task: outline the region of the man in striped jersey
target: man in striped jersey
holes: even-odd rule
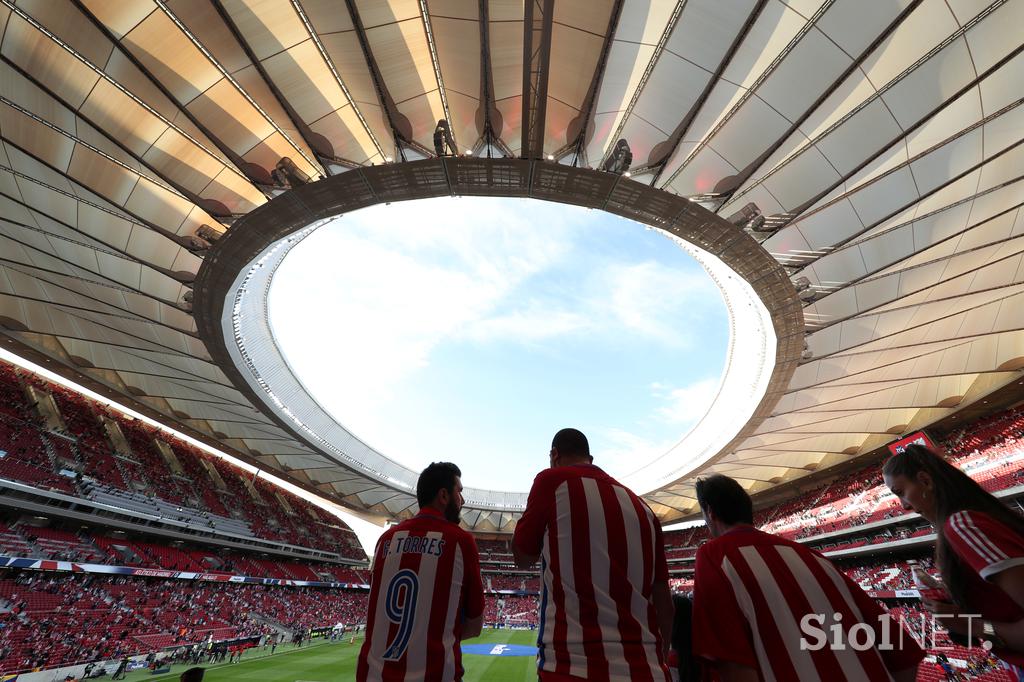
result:
[[[642,500],[592,463],[587,438],[577,429],[564,429],[555,435],[550,452],[550,467],[536,477],[514,535],[513,552],[519,567],[527,568],[541,558],[543,583],[538,640],[538,669],[541,682],[610,681],[667,682],[666,651],[670,639],[673,610],[661,527],[656,517]]]
[[[696,481],[696,494],[712,538],[697,551],[694,592],[693,653],[712,667],[721,681],[790,680],[913,681],[924,652],[894,619],[889,619],[877,602],[821,555],[803,545],[757,530],[753,525],[752,500],[739,483],[725,476],[717,475]]]
[[[484,599],[477,547],[472,536],[458,525],[463,504],[461,470],[452,463],[432,463],[420,475],[417,485],[417,498],[420,508],[417,516],[392,527],[381,536],[375,549],[365,639],[360,652],[356,673],[357,682],[454,682],[462,679],[460,640],[479,636],[482,628]]]

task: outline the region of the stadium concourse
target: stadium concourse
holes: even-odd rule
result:
[[[322,635],[341,623],[352,633],[366,622],[367,559],[344,523],[300,499],[174,438],[125,419],[123,415],[29,373],[2,364],[0,374],[0,483],[27,505],[22,510],[6,504],[0,522],[0,673],[8,674],[158,653],[166,657],[200,643],[243,642],[258,646],[272,636],[289,643],[297,633]],[[963,679],[1003,680],[979,649],[969,651],[927,631],[910,569],[916,564],[930,569],[934,535],[918,515],[904,512],[882,484],[877,462],[810,487],[783,503],[760,509],[755,520],[763,529],[794,538],[823,552],[918,634],[926,633],[932,656],[943,654],[959,669]],[[1019,509],[1024,493],[1024,411],[1010,407],[945,433],[940,443],[960,468]],[[528,629],[537,626],[539,574],[515,569],[508,540],[492,534],[478,539],[486,593],[485,622],[489,627]],[[692,564],[697,547],[707,536],[703,527],[665,532],[673,588],[684,593],[692,586]],[[918,679],[940,679],[936,663],[925,663]]]

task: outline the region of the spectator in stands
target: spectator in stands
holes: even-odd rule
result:
[[[357,682],[384,680],[392,682],[401,680],[430,682],[463,679],[460,640],[478,636],[481,632],[484,598],[477,547],[472,536],[458,526],[463,502],[460,468],[451,463],[432,463],[420,475],[417,486],[418,515],[384,531],[376,546],[368,609],[366,636],[360,652],[356,672]],[[395,622],[398,626],[391,637],[392,626]]]
[[[982,639],[992,643],[993,652],[1009,665],[1017,667],[1017,674],[1024,679],[1024,520],[956,467],[937,454],[922,446],[910,445],[901,453],[893,456],[883,465],[883,476],[886,484],[907,510],[916,511],[936,529],[936,563],[951,601],[925,600],[924,605],[951,634]],[[970,614],[980,614],[980,620]]]
[[[638,496],[593,464],[586,435],[575,429],[563,429],[554,436],[549,455],[550,468],[536,475],[524,512],[516,526],[512,547],[517,566],[527,569],[542,559],[544,579],[538,643],[538,670],[541,682],[598,679],[615,681],[643,680],[666,681],[669,675],[666,660],[673,615],[664,543],[658,518]]]
[[[723,682],[769,679],[876,680],[894,678],[898,682],[914,680],[924,653],[911,637],[885,636],[884,610],[874,600],[821,555],[803,545],[754,528],[751,498],[738,482],[721,474],[697,480],[695,493],[712,538],[697,550],[692,628],[694,655],[704,660]],[[873,632],[873,642],[892,641],[896,648],[885,652],[873,646],[860,650],[848,645],[865,639],[851,637],[851,629],[864,630],[864,624]],[[837,625],[843,639],[838,641]]]

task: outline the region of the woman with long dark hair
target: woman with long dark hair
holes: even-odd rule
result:
[[[1024,519],[939,455],[920,445],[912,444],[883,464],[884,482],[901,501],[904,509],[916,511],[936,529],[936,565],[940,571],[949,600],[923,600],[925,606],[955,638],[976,637],[991,645],[992,653],[1015,668],[1019,677],[1024,671]]]

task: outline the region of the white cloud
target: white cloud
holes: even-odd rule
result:
[[[677,320],[684,317],[696,322],[701,311],[706,311],[710,305],[720,305],[721,295],[714,283],[704,273],[682,272],[653,261],[646,261],[642,263],[612,266],[603,274],[609,294],[605,301],[606,312],[632,332],[659,340],[663,343],[683,347],[690,346],[696,340],[698,330],[694,325],[670,326],[665,320]]]
[[[680,388],[671,388],[659,383],[652,384],[652,389],[655,396],[663,399],[666,403],[657,410],[658,417],[667,423],[690,426],[696,423],[709,409],[717,394],[720,382],[720,378],[706,378]]]
[[[622,428],[605,428],[595,430],[590,437],[592,454],[595,458],[595,464],[620,480],[642,468],[650,462],[664,454],[677,442],[678,438],[660,440],[642,436]]]
[[[318,230],[287,257],[274,280],[270,296],[271,318],[276,338],[295,373],[326,410],[383,454],[414,467],[432,449],[473,451],[467,436],[442,427],[426,440],[415,415],[401,414],[397,397],[409,395],[416,373],[429,365],[444,342],[536,344],[558,338],[581,340],[580,353],[592,343],[614,341],[614,347],[632,348],[637,340],[653,340],[672,351],[692,345],[700,333],[699,320],[711,309],[721,316],[720,295],[713,282],[699,270],[687,272],[637,254],[606,250],[598,234],[581,229],[589,213],[557,204],[531,205],[529,211],[510,210],[510,202],[490,199],[442,199],[375,207],[343,216],[335,227]],[[657,402],[646,410],[645,438],[623,429],[593,427],[595,452],[610,471],[622,476],[664,454],[703,413],[702,399],[717,388],[717,381],[709,379],[678,389],[664,382],[650,387]],[[630,386],[646,399],[646,378]]]
[[[535,302],[524,309],[500,315],[477,320],[467,325],[463,332],[464,337],[475,342],[488,343],[502,340],[523,343],[531,343],[594,329],[594,320],[582,313],[548,307]]]
[[[389,417],[379,409],[410,374],[427,365],[435,346],[486,319],[525,279],[554,265],[570,251],[575,227],[581,218],[560,206],[549,207],[549,219],[559,226],[541,233],[524,213],[510,211],[500,202],[463,199],[431,207],[427,201],[376,207],[344,216],[337,227],[316,231],[288,255],[275,277],[270,296],[271,318],[276,337],[294,371],[329,412],[369,433],[385,431]],[[479,335],[523,332],[530,320],[496,320],[477,329]],[[572,320],[565,317],[559,324],[563,331]]]

